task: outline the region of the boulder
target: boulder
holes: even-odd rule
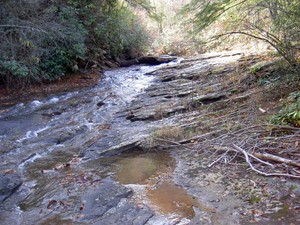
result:
[[[157,65],[164,63],[167,63],[173,61],[177,59],[176,57],[166,56],[157,57],[155,56],[143,56],[141,57],[129,60],[121,60],[118,62],[121,67],[128,67],[134,65],[140,64]]]

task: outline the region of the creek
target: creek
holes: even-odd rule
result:
[[[141,140],[149,135],[159,124],[140,121],[132,122],[126,118],[127,114],[126,107],[153,82],[155,77],[146,73],[177,63],[177,62],[156,66],[133,66],[129,68],[122,68],[106,71],[104,77],[97,86],[79,91],[55,95],[33,101],[23,102],[10,107],[1,107],[0,112],[0,155],[2,176],[1,182],[4,199],[0,207],[1,224],[107,224],[108,220],[112,224],[163,224],[184,223],[194,216],[193,207],[195,200],[168,178],[162,179],[173,172],[175,165],[174,159],[167,152],[148,152],[138,147]],[[12,182],[6,187],[6,182]]]
[[[177,143],[177,139],[193,137],[198,134],[207,140],[212,131],[218,130],[223,121],[212,126],[212,114],[223,110],[234,90],[231,85],[231,76],[235,69],[230,65],[241,60],[243,54],[232,52],[206,54],[156,66],[147,66],[139,65],[106,71],[98,85],[78,91],[58,94],[33,100],[21,102],[13,106],[0,108],[0,158],[1,162],[0,191],[0,212],[1,224],[49,225],[54,224],[105,225],[109,224],[130,225],[218,224],[239,225],[243,203],[228,188],[226,171],[207,170],[208,159],[200,156],[197,148],[187,148]],[[160,134],[162,142],[154,139],[158,131],[166,131]],[[193,139],[185,139],[186,143],[198,143]],[[193,136],[179,137],[184,134]]]

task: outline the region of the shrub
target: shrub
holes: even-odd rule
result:
[[[111,10],[105,13],[102,22],[98,24],[95,30],[97,42],[107,50],[109,55],[113,58],[123,57],[124,58],[132,58],[138,56],[139,53],[143,51],[143,49],[147,42],[146,32],[137,20],[134,15],[131,9],[127,7],[121,6],[117,9]]]
[[[29,71],[26,65],[22,64],[21,63],[14,60],[6,60],[0,59],[0,74],[4,74],[4,76],[1,76],[3,82],[10,83],[12,79],[13,80],[19,82],[27,77],[29,73]]]
[[[65,1],[55,0],[51,1],[43,0],[28,1],[24,0],[5,0],[1,2],[0,13],[0,83],[14,88],[23,87],[31,83],[59,79],[67,72],[71,71],[77,63],[77,61],[83,61],[87,59],[97,60],[98,59],[103,60],[103,52],[106,52],[106,57],[117,59],[122,56],[128,58],[133,57],[141,52],[146,41],[146,36],[142,27],[135,18],[134,14],[130,7],[123,2],[116,0],[104,1],[88,0],[84,1],[80,0],[71,0]]]
[[[183,8],[182,12],[187,22],[192,23],[191,30],[195,36],[201,35],[207,41],[217,40],[224,37],[240,35],[249,37],[265,43],[273,47],[290,65],[295,71],[300,72],[300,67],[298,55],[300,40],[300,22],[299,18],[300,14],[300,2],[295,0],[238,0],[220,0],[216,1],[206,0],[193,0]]]
[[[46,80],[50,80],[59,79],[66,72],[71,69],[78,58],[84,58],[86,50],[84,42],[86,38],[87,33],[80,20],[74,7],[55,3],[49,5],[43,5],[44,1],[40,0],[35,2],[21,1],[24,5],[24,10],[16,10],[17,5],[16,1],[6,1],[3,8],[11,12],[9,18],[4,15],[0,16],[0,51],[1,55],[0,80],[6,85],[12,87],[23,87],[33,82],[40,82]]]
[[[285,125],[291,125],[293,126],[300,127],[300,92],[294,92],[290,94],[285,102],[283,107],[279,112],[277,115],[272,116],[270,122],[274,124]]]

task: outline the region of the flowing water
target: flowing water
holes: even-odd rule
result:
[[[157,67],[139,66],[128,67],[107,71],[102,81],[95,87],[80,91],[60,94],[28,102],[19,103],[11,107],[1,107],[0,112],[0,157],[2,173],[18,174],[23,182],[17,192],[0,206],[0,212],[1,224],[89,224],[80,220],[82,207],[82,195],[89,187],[99,185],[103,179],[109,177],[134,190],[133,198],[136,204],[147,204],[157,212],[161,221],[168,221],[167,213],[174,217],[174,213],[180,218],[191,218],[193,214],[192,206],[195,201],[170,180],[164,182],[161,178],[171,173],[175,166],[174,160],[166,153],[155,153],[136,151],[115,156],[114,146],[126,146],[122,148],[116,148],[119,152],[127,150],[143,137],[147,136],[153,125],[142,122],[137,122],[133,124],[124,117],[126,106],[136,98],[155,78],[145,74],[158,68]],[[151,224],[160,224],[155,219]],[[160,199],[160,195],[165,197]]]

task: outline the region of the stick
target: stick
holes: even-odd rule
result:
[[[284,158],[274,155],[267,153],[254,153],[254,157],[255,156],[262,159],[267,159],[277,162],[284,163],[288,165],[297,166],[295,167],[300,167],[300,163],[296,162],[296,161]]]
[[[252,170],[262,175],[267,176],[282,176],[296,178],[300,178],[300,176],[293,175],[289,174],[271,173],[266,173],[259,170],[255,168],[254,168],[249,159],[248,153],[245,150],[234,144],[233,143],[233,147],[240,152],[244,154],[246,161]]]
[[[221,155],[218,159],[208,165],[208,168],[212,167],[213,165],[219,161],[226,155],[228,151],[225,152],[225,153]]]
[[[251,157],[261,163],[272,167],[273,169],[274,167],[274,165],[268,162],[266,162],[249,153],[246,154]],[[241,152],[239,151],[238,151],[235,149],[227,147],[218,146],[214,146],[215,149],[218,150],[222,150],[226,151],[226,154],[228,151]]]
[[[210,135],[215,134],[224,130],[220,129],[218,130],[206,133],[192,137],[192,138],[180,140],[179,143],[181,144],[185,144],[189,143],[193,140],[197,140],[198,141],[202,138],[204,138]]]
[[[179,146],[181,146],[190,150],[194,150],[193,149],[185,146],[179,142],[177,142],[165,139],[158,138],[154,138],[154,140],[158,141],[162,141],[165,142]]]

